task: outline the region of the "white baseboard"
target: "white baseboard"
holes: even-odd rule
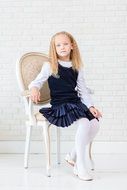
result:
[[[127,171],[127,142],[95,142],[93,143],[92,152],[93,158],[96,164],[95,163],[95,167],[97,170],[104,171],[110,171],[108,170],[115,171]],[[24,149],[25,145],[24,141],[0,141],[0,153],[3,154],[20,154],[24,153]],[[43,142],[39,141],[32,141],[31,144],[31,148],[30,152],[33,154],[36,153],[40,154],[45,152]],[[63,142],[65,141],[61,142],[61,152],[62,158],[73,146],[73,142]],[[52,142],[51,153],[54,154],[56,153],[55,142]]]

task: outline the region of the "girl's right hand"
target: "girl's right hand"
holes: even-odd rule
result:
[[[38,88],[36,87],[32,87],[30,90],[30,96],[31,100],[37,104],[38,102],[39,100],[40,102],[40,92]]]

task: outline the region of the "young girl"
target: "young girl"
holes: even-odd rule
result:
[[[80,179],[85,180],[92,180],[92,178],[88,172],[86,168],[85,161],[85,155],[86,145],[92,141],[98,131],[99,127],[99,120],[98,118],[102,116],[100,112],[95,108],[91,98],[86,88],[82,68],[83,67],[78,47],[76,42],[72,35],[66,32],[59,32],[54,35],[51,40],[49,54],[50,62],[46,62],[43,66],[41,71],[34,81],[33,80],[29,86],[31,93],[31,98],[33,102],[37,103],[40,99],[40,93],[39,91],[45,81],[48,80],[50,90],[51,98],[51,108],[44,108],[40,109],[40,113],[42,113],[45,118],[52,124],[58,127],[69,127],[74,121],[77,126],[77,130],[75,138],[75,145],[71,153],[67,155],[66,160],[71,163],[72,160],[74,164],[74,172]]]

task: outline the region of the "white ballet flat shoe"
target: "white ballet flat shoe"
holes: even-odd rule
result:
[[[87,171],[84,172],[84,174],[79,174],[76,166],[75,165],[73,171],[74,175],[79,176],[77,177],[81,180],[88,181],[92,181],[93,180],[92,176],[87,173]]]
[[[65,157],[65,161],[72,166],[76,165],[75,164],[75,161],[71,159],[70,153],[69,155],[68,153]]]

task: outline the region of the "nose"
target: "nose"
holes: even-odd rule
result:
[[[64,49],[64,45],[62,43],[61,48],[62,49]]]

